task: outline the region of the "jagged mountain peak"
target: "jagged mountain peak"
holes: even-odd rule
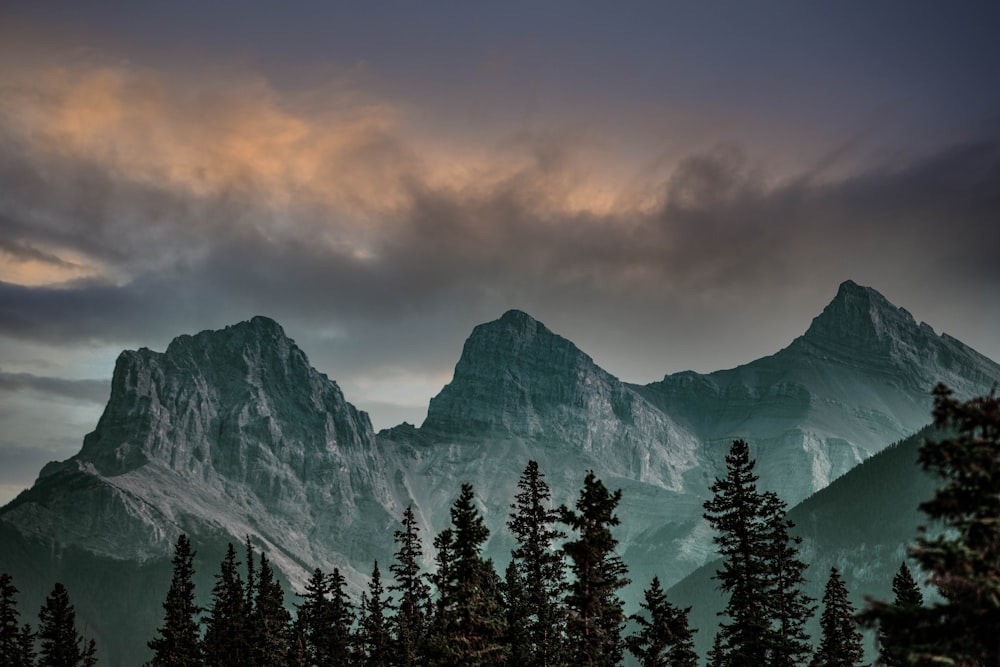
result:
[[[909,337],[918,326],[911,314],[906,310],[893,304],[875,289],[847,280],[841,284],[835,297],[813,321],[804,337],[810,340],[825,340],[849,341],[856,345],[863,344],[881,346],[890,338]]]

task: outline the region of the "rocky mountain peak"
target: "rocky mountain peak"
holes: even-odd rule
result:
[[[892,304],[881,294],[872,288],[859,285],[850,279],[841,284],[835,297],[813,321],[804,337],[815,342],[849,344],[856,347],[868,347],[885,348],[890,339],[909,338],[919,327],[909,312]]]
[[[422,430],[442,435],[475,432],[491,436],[536,435],[557,412],[568,405],[584,405],[583,394],[595,388],[618,382],[595,365],[592,359],[568,340],[552,332],[544,325],[522,311],[510,310],[497,320],[477,326],[465,343],[452,380],[431,402]]]

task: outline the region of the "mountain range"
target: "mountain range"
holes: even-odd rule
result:
[[[707,374],[679,372],[647,385],[628,384],[610,374],[568,340],[519,310],[475,328],[465,343],[451,381],[431,401],[422,426],[404,424],[375,434],[367,415],[350,405],[335,382],[316,370],[278,323],[264,317],[175,339],[164,352],[126,350],[117,359],[108,406],[76,456],[44,467],[34,485],[0,510],[0,570],[13,574],[23,601],[41,601],[57,580],[71,591],[84,634],[96,637],[105,665],[137,665],[149,656],[145,644],[162,618],[160,606],[169,583],[171,546],[181,532],[189,534],[197,550],[198,590],[205,599],[227,542],[249,538],[279,568],[288,589],[300,590],[311,568],[340,568],[358,592],[376,559],[383,564],[393,556],[392,535],[405,507],[412,504],[424,535],[426,566],[432,564],[431,538],[448,523],[448,510],[462,482],[470,482],[492,532],[486,551],[502,568],[512,543],[505,525],[519,475],[531,458],[539,462],[557,503],[573,503],[587,470],[593,469],[609,488],[623,490],[617,539],[634,584],[625,592],[630,606],[654,574],[696,608],[708,580],[697,571],[714,557],[711,532],[700,514],[733,438],[750,441],[764,489],[775,490],[790,506],[805,501],[791,514],[807,535],[807,554],[823,562],[877,553],[899,565],[900,535],[857,528],[871,517],[839,509],[855,495],[836,495],[839,487],[862,484],[873,506],[895,503],[888,480],[920,476],[914,465],[882,465],[877,476],[858,477],[890,453],[857,465],[916,432],[930,421],[930,388],[943,381],[961,397],[985,393],[1000,376],[999,365],[947,335],[939,335],[870,288],[847,281],[805,333],[774,354],[739,367]],[[865,543],[838,542],[838,535],[856,535]],[[859,563],[852,581],[865,579]]]

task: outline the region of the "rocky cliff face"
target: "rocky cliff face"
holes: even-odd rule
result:
[[[628,385],[598,367],[588,355],[523,312],[511,311],[471,332],[451,381],[431,402],[426,422],[419,428],[405,425],[373,435],[368,417],[347,402],[336,384],[310,367],[307,358],[274,321],[263,318],[175,340],[163,354],[144,349],[120,355],[107,409],[75,458],[46,466],[35,486],[0,511],[0,570],[11,571],[28,599],[43,599],[55,578],[94,594],[95,607],[77,607],[113,653],[109,664],[141,663],[169,580],[169,550],[180,531],[191,534],[202,556],[203,591],[206,595],[226,541],[253,540],[298,589],[310,568],[341,568],[356,587],[362,585],[374,559],[385,565],[392,555],[392,532],[405,507],[412,504],[422,527],[429,566],[431,537],[448,523],[448,510],[462,482],[471,481],[493,533],[486,553],[505,563],[511,542],[504,526],[518,477],[530,458],[538,461],[558,503],[573,503],[587,469],[594,469],[609,487],[624,489],[617,535],[637,594],[654,574],[670,585],[712,557],[711,535],[701,518],[703,501],[733,438],[748,438],[759,461],[762,487],[778,490],[790,504],[807,496],[875,452],[929,422],[930,387],[940,379],[967,395],[988,390],[1000,367],[956,341],[936,334],[872,290],[847,282],[805,334],[774,355],[734,369],[708,374],[678,373],[646,386]],[[111,591],[130,603],[98,604]]]
[[[825,486],[888,444],[911,434],[930,421],[931,390],[938,381],[953,387],[960,397],[985,392],[1000,375],[1000,366],[949,336],[938,336],[928,324],[917,324],[906,310],[896,307],[875,290],[847,281],[841,285],[835,298],[813,322],[807,332],[778,353],[734,369],[707,374],[679,373],[636,390],[706,442],[714,460],[719,463],[733,437],[743,437],[751,443],[764,487],[778,491],[789,503],[797,502]]]

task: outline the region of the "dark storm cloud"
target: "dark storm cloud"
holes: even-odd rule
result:
[[[108,381],[98,380],[74,380],[62,378],[40,376],[27,373],[11,373],[0,370],[0,392],[27,390],[58,397],[104,405],[107,400],[110,388]]]

